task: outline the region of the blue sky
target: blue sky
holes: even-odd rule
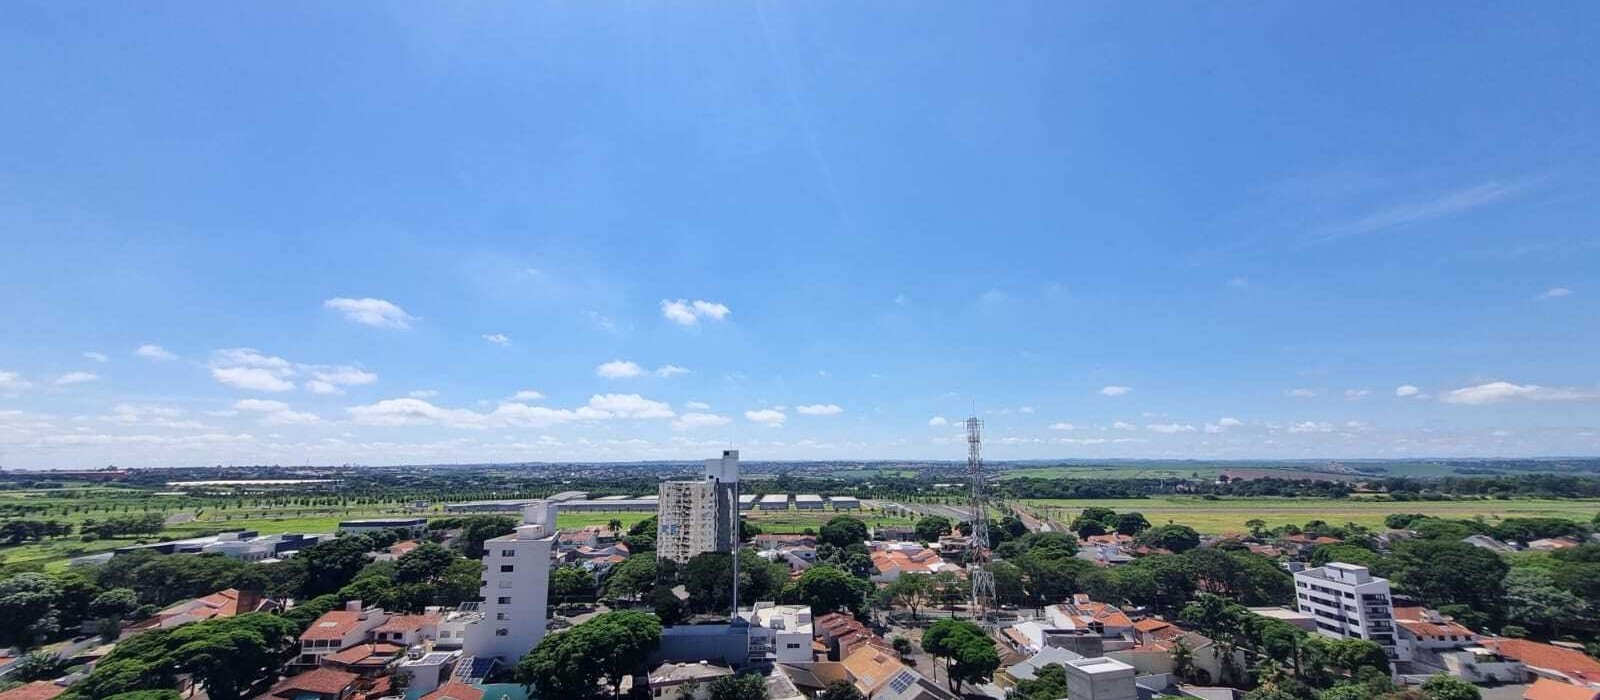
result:
[[[1127,5],[1078,3],[275,3],[269,6],[52,2],[10,3],[0,26],[0,154],[0,464],[57,466],[695,458],[732,443],[750,459],[962,458],[955,422],[975,409],[987,420],[991,457],[1354,457],[1600,454],[1600,198],[1595,4],[1268,3]]]

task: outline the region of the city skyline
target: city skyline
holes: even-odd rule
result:
[[[1036,6],[1025,12],[892,5],[635,5],[612,17],[554,6],[507,6],[481,15],[450,7],[322,6],[235,8],[225,17],[110,6],[18,4],[0,30],[0,63],[14,68],[11,107],[0,113],[0,144],[14,166],[0,171],[0,320],[0,464],[10,467],[685,460],[733,446],[749,460],[962,459],[964,416],[986,419],[985,456],[999,460],[1067,458],[1367,458],[1600,455],[1600,309],[1597,174],[1600,101],[1586,51],[1599,7],[1449,6],[1453,16],[1376,4],[1320,7],[1172,7],[1158,19],[1126,7]]]

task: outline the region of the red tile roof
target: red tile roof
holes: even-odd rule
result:
[[[363,664],[382,665],[387,663],[404,652],[405,648],[399,645],[384,643],[369,643],[356,645],[324,657],[324,661],[346,665],[359,665]]]
[[[407,633],[419,630],[430,625],[436,626],[442,618],[438,613],[426,613],[422,614],[412,614],[394,615],[382,624],[372,630],[372,633],[392,633],[396,632]]]
[[[452,680],[432,692],[422,696],[419,700],[482,700],[485,694],[482,690],[461,682]]]
[[[394,543],[388,549],[388,553],[396,557],[404,555],[414,550],[420,545],[417,541],[407,540]]]
[[[1484,644],[1504,656],[1515,659],[1529,666],[1558,672],[1569,675],[1578,674],[1600,674],[1600,662],[1580,652],[1534,641],[1521,639],[1496,638],[1484,640]]]
[[[1597,700],[1600,696],[1600,691],[1584,688],[1547,678],[1539,678],[1523,695],[1524,700]]]
[[[317,668],[285,680],[273,688],[270,694],[274,696],[290,698],[303,693],[338,696],[353,685],[359,677],[357,674],[325,668]]]
[[[1137,631],[1146,633],[1172,626],[1167,622],[1150,618],[1146,618],[1138,621],[1134,623],[1134,627]]]
[[[0,693],[0,700],[50,700],[65,692],[66,688],[47,681],[34,681]]]
[[[361,613],[357,611],[343,610],[334,610],[325,613],[310,625],[300,636],[300,640],[341,640],[349,632],[356,629],[360,622]]]

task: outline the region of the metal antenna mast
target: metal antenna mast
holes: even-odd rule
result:
[[[971,555],[968,565],[969,578],[971,583],[971,608],[975,618],[987,618],[994,606],[996,595],[992,571],[988,567],[990,542],[986,509],[985,476],[981,454],[981,437],[982,421],[974,416],[965,421],[968,446],[967,476],[970,482],[970,503],[972,519],[969,532],[971,539]]]

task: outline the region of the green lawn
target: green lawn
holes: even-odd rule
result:
[[[1154,525],[1172,522],[1188,525],[1203,533],[1214,534],[1245,531],[1244,522],[1260,518],[1270,527],[1292,523],[1298,525],[1317,518],[1335,525],[1350,522],[1380,529],[1386,516],[1395,513],[1415,513],[1454,518],[1482,517],[1490,522],[1507,517],[1562,517],[1586,522],[1600,512],[1600,500],[1487,500],[1420,502],[1401,502],[1348,499],[1247,498],[1210,500],[1183,495],[1143,499],[1034,499],[1022,501],[1037,512],[1058,520],[1069,521],[1085,507],[1096,506],[1143,513]]]

